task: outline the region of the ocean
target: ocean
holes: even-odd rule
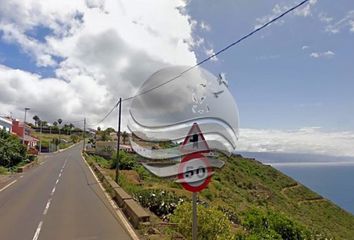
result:
[[[263,163],[271,165],[280,171],[301,183],[339,206],[350,213],[354,214],[354,157],[337,157],[321,155],[309,154],[277,153],[238,152],[245,157],[255,158]]]

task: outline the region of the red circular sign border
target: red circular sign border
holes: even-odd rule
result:
[[[187,162],[190,160],[198,158],[198,159],[202,159],[206,164],[207,168],[207,172],[209,173],[211,172],[211,168],[210,168],[205,156],[203,155],[200,152],[194,153],[186,155],[181,161],[179,168],[178,180],[179,178],[180,180],[184,179],[184,174],[181,168],[182,168],[182,163]],[[183,187],[187,190],[191,192],[199,192],[206,188],[210,181],[212,176],[210,174],[204,181],[204,183],[196,187],[192,186],[185,182],[183,182],[181,183]]]

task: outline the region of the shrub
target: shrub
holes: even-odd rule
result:
[[[275,213],[270,211],[266,212],[256,209],[252,209],[246,213],[244,221],[242,225],[251,233],[246,239],[258,239],[252,236],[261,237],[260,239],[282,239],[293,240],[311,239],[310,233],[304,227],[284,216],[279,213]]]
[[[22,161],[26,158],[26,148],[23,146],[18,138],[8,133],[4,130],[0,130],[0,166],[11,167],[16,165]]]
[[[135,157],[135,156],[129,154],[123,151],[120,151],[119,154],[119,169],[124,170],[130,170],[134,169],[137,165],[137,161]],[[112,159],[113,159],[111,168],[115,168],[116,167],[117,159],[116,153],[113,153],[112,155]]]
[[[230,239],[234,239],[231,232],[231,223],[225,214],[215,208],[210,207],[210,208],[200,205],[198,205],[198,211],[197,209],[198,219],[198,239],[207,240],[215,240],[220,239],[225,240]],[[183,203],[177,207],[170,219],[172,223],[177,223],[177,231],[183,235],[188,239],[192,239],[192,207],[191,203]]]
[[[3,175],[8,173],[8,172],[7,168],[6,168],[2,166],[0,166],[0,175]]]
[[[76,135],[72,135],[70,136],[71,142],[76,143],[80,141],[80,137]]]
[[[184,199],[175,195],[174,193],[162,190],[155,189],[151,190],[147,190],[145,189],[135,193],[134,196],[139,202],[143,207],[147,208],[155,214],[160,217],[166,218],[169,215],[174,212],[178,204],[184,201]]]
[[[92,155],[92,157],[94,160],[100,167],[108,169],[112,168],[112,161],[104,158],[100,156],[96,155]]]

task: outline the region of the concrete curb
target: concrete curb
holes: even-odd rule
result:
[[[33,167],[35,166],[33,165],[37,165],[37,160],[35,160],[21,167],[18,167],[18,171],[16,172],[21,173],[22,173]]]
[[[133,226],[137,229],[143,224],[149,223],[150,219],[150,215],[146,212],[144,208],[142,207],[127,193],[114,181],[108,176],[102,168],[95,163],[91,163],[90,165],[100,181],[108,193],[116,203],[123,211],[126,216]]]

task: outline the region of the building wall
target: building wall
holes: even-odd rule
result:
[[[0,117],[0,129],[4,129],[8,132],[12,132],[12,124],[11,120],[4,118]]]
[[[16,134],[18,136],[22,138],[23,134],[23,125],[21,124],[20,123],[18,120],[13,120],[12,127],[12,132]]]

